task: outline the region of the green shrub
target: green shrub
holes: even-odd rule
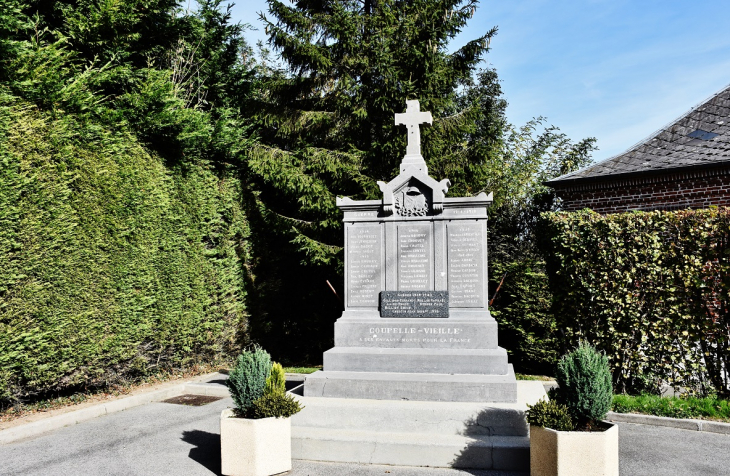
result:
[[[508,258],[498,251],[493,258],[490,254],[490,274],[495,280],[490,282],[490,287],[502,284],[494,300],[490,305],[490,312],[499,324],[500,345],[508,350],[510,361],[519,372],[533,374],[547,374],[552,373],[560,356],[560,345],[558,327],[551,309],[552,298],[544,261],[538,257],[515,252],[516,258]],[[492,243],[489,252],[492,252]]]
[[[561,401],[559,389],[558,387],[553,387],[549,389],[548,389],[547,393],[548,397],[550,400]]]
[[[541,400],[534,405],[528,405],[528,409],[526,413],[527,422],[531,425],[549,428],[559,431],[571,431],[575,428],[568,409],[566,406],[554,401]]]
[[[254,347],[253,350],[244,351],[238,358],[234,369],[229,373],[229,377],[226,383],[236,406],[236,412],[238,416],[245,417],[248,413],[254,402],[263,396],[266,385],[266,381],[270,374],[272,366],[270,357],[268,353],[259,347]]]
[[[170,373],[237,355],[246,336],[245,282],[240,270],[246,255],[248,228],[241,202],[242,187],[235,174],[222,171],[219,178],[204,161],[190,161],[183,167],[168,165],[163,157],[151,150],[124,127],[100,124],[92,117],[71,113],[44,112],[24,101],[5,95],[0,87],[0,409],[13,403],[49,398],[72,391],[84,391],[142,380],[147,375]]]
[[[545,214],[544,230],[549,248],[546,252],[549,281],[554,298],[552,310],[566,345],[574,345],[581,339],[587,339],[609,357],[616,391],[623,393],[657,393],[658,381],[685,388],[702,396],[715,390],[719,396],[730,399],[730,383],[725,372],[730,366],[730,304],[728,292],[730,285],[730,207],[699,210],[636,212],[602,215],[589,211]]]
[[[607,357],[595,350],[592,346],[585,342],[581,342],[578,348],[562,357],[557,366],[556,380],[559,386],[558,396],[560,403],[566,405],[575,423],[579,426],[585,426],[604,419],[611,407],[613,390],[612,391],[611,375]]]
[[[265,394],[280,393],[285,393],[286,390],[285,385],[285,374],[283,368],[280,364],[275,362],[272,366],[270,374],[266,381]]]
[[[298,412],[303,408],[293,396],[285,392],[285,374],[282,366],[278,363],[271,364],[269,354],[257,347],[252,351],[246,352],[239,357],[236,367],[229,375],[228,385],[237,407],[236,416],[246,418],[258,419],[273,417],[287,418]]]
[[[253,403],[252,407],[249,412],[248,417],[256,419],[274,417],[287,418],[297,413],[303,408],[299,403],[292,395],[277,391],[272,393],[267,393]]]

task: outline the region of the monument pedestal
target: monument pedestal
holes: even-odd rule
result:
[[[505,349],[497,346],[497,323],[490,318],[457,319],[453,318],[343,318],[335,323],[335,347],[323,354],[323,370],[308,376],[304,386],[304,396],[390,400],[442,401],[462,402],[516,402],[516,380]]]

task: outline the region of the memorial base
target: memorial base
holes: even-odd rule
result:
[[[342,316],[335,324],[335,347],[358,347],[401,348],[456,349],[496,349],[498,345],[498,324],[493,318],[450,318],[446,319],[430,318],[393,319],[374,317],[348,317]]]
[[[490,349],[453,349],[407,348],[351,347],[335,347],[325,352],[323,356],[324,369],[328,371],[416,373],[449,374],[502,375],[508,374],[508,358],[506,350],[502,348]]]
[[[334,371],[320,371],[309,375],[304,384],[304,397],[346,398],[384,400],[406,400],[448,402],[501,402],[508,403],[517,401],[517,383],[511,364],[506,375],[410,373]]]

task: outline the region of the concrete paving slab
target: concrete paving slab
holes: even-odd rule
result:
[[[163,384],[158,390],[145,391],[129,396],[91,405],[80,405],[78,409],[70,407],[49,412],[49,416],[27,423],[13,426],[0,430],[0,444],[8,443],[26,438],[32,437],[67,426],[73,425],[105,415],[129,409],[138,406],[167,399],[185,393],[206,392],[199,394],[225,397],[229,396],[225,386],[226,375],[217,372],[197,377],[187,382]],[[187,392],[188,385],[191,391]],[[204,385],[200,388],[195,386]]]
[[[81,424],[60,429],[46,435],[23,441],[0,446],[0,474],[17,475],[174,475],[206,475],[220,473],[219,413],[233,402],[228,398],[205,406],[199,407],[161,403],[153,403],[87,421]]]
[[[201,407],[156,403],[144,405],[104,416],[29,439],[0,446],[0,474],[21,476],[60,475],[153,475],[157,476],[176,475],[196,476],[220,474],[219,414],[233,402],[227,398]],[[621,476],[726,476],[730,467],[730,435],[692,431],[671,428],[620,423],[620,462]],[[294,461],[293,469],[287,476],[386,476],[528,476],[525,472],[437,469],[304,461]]]
[[[664,427],[624,423],[619,423],[620,475],[625,476],[727,476],[730,472],[730,436],[726,435]]]
[[[200,407],[161,403],[154,403],[105,416],[30,439],[0,446],[0,474],[23,476],[92,474],[97,475],[181,475],[190,476],[220,474],[219,414],[223,409],[232,405],[232,400],[228,398]],[[470,474],[488,476],[526,476],[525,472],[471,471],[467,472],[445,469],[358,465],[295,461],[290,476],[323,475],[389,474],[393,476],[453,476]]]

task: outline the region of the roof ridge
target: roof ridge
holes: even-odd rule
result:
[[[622,152],[585,167],[552,179],[545,183],[563,181],[580,172],[589,169],[627,154],[637,149],[641,146],[646,144],[660,134],[684,119],[699,108],[708,103],[724,92],[730,89],[730,82],[723,87],[712,94],[702,101],[693,106],[678,118],[667,123],[647,136],[643,139],[635,143],[627,149]]]

